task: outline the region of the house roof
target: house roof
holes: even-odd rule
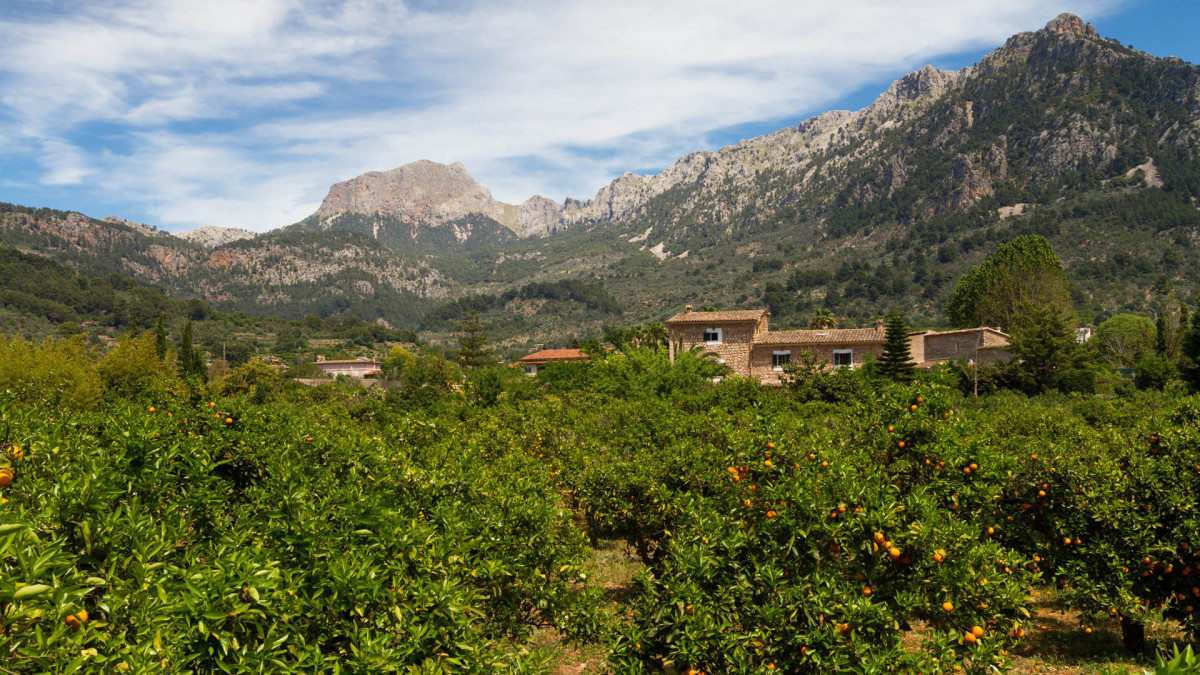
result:
[[[981,333],[983,337],[981,348],[1007,347],[1010,344],[1008,335],[997,328],[987,327],[978,327],[974,328],[962,329],[947,331],[929,331],[925,332],[926,338],[966,334],[976,332]]]
[[[758,321],[770,313],[765,309],[753,310],[711,311],[687,311],[677,314],[666,320],[666,324],[691,323],[713,323]]]
[[[758,334],[754,339],[754,344],[769,345],[835,344],[873,344],[885,342],[886,330],[874,328],[864,329],[825,329],[772,331]]]
[[[318,366],[325,365],[334,365],[341,366],[353,364],[357,364],[380,367],[381,362],[375,360],[355,359],[344,359],[342,360],[326,360],[314,362]]]
[[[518,363],[527,364],[538,364],[553,361],[585,360],[591,358],[580,349],[551,349],[549,350],[542,350],[519,359]]]

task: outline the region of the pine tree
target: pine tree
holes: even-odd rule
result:
[[[476,368],[491,363],[491,351],[486,347],[488,339],[486,326],[476,311],[471,311],[460,324],[459,345],[458,358],[461,366],[467,369]]]
[[[166,354],[167,346],[167,339],[164,322],[165,318],[164,313],[160,312],[156,325],[155,340],[155,346],[157,354],[160,359]]]
[[[892,313],[886,324],[885,341],[882,355],[878,363],[880,371],[884,376],[895,381],[903,382],[911,380],[915,373],[915,367],[911,360],[911,353],[907,327],[901,315],[897,311]]]

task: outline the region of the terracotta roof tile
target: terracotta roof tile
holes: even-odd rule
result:
[[[765,309],[755,310],[709,311],[694,311],[679,313],[666,320],[666,323],[709,323],[758,321],[769,312]]]
[[[806,330],[774,331],[758,334],[754,340],[754,344],[771,345],[830,344],[870,344],[881,343],[885,341],[885,329],[867,328],[865,329],[828,329]]]
[[[542,363],[550,361],[579,360],[584,360],[590,358],[586,353],[579,349],[551,349],[549,350],[542,350],[521,358],[518,362],[527,364],[538,363]]]

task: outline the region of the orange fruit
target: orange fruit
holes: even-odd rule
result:
[[[983,637],[984,633],[984,629],[977,625],[972,627],[972,633],[977,637]]]
[[[12,483],[14,475],[10,469],[6,468],[2,468],[0,471],[0,488],[8,487]]]
[[[936,563],[940,563],[944,562],[945,556],[945,551],[939,549],[934,553],[933,557]]]
[[[763,464],[764,464],[764,467],[769,468],[773,466],[772,462],[769,460],[765,460]]]
[[[897,559],[901,557],[902,553],[900,549],[893,546],[888,549],[888,555],[894,559]]]
[[[964,640],[967,644],[971,645],[976,643],[977,639],[976,635],[972,632],[967,632],[964,636]]]
[[[772,519],[776,517],[777,513],[772,510],[767,512],[766,516],[768,519]]]
[[[942,606],[943,610],[947,612],[952,612],[955,606],[949,601],[945,601]]]
[[[76,628],[80,627],[81,623],[78,618],[74,615],[68,615],[64,620],[67,626],[72,628]]]
[[[862,591],[863,596],[869,596],[871,595],[873,591],[871,587],[869,586],[865,586]]]

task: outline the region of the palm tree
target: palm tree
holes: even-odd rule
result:
[[[809,329],[835,329],[837,326],[837,320],[830,310],[823,308],[818,308],[815,312],[809,319],[807,325]]]
[[[664,349],[668,347],[669,343],[669,332],[664,323],[649,323],[640,326],[637,334],[640,346],[656,350]]]

